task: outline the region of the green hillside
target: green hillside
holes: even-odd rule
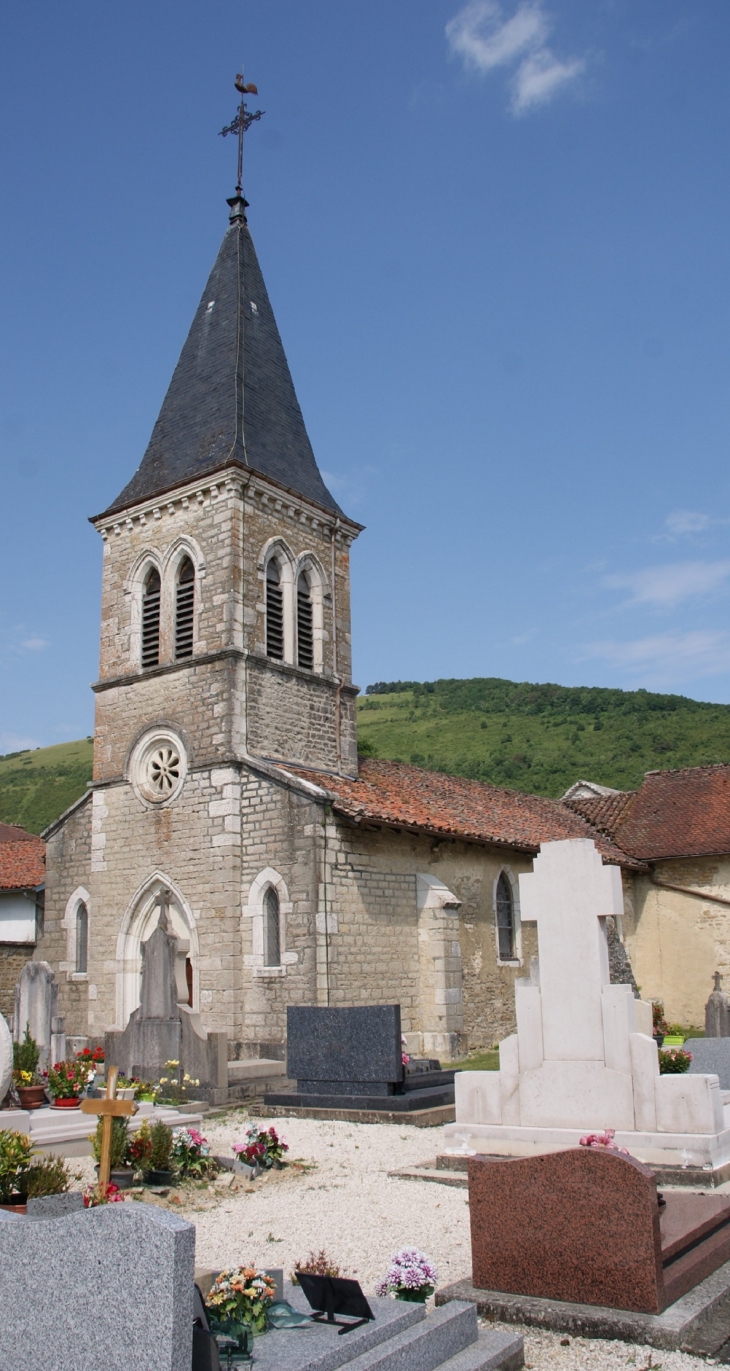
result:
[[[362,751],[508,787],[558,797],[577,779],[584,778],[615,788],[628,789],[639,786],[645,771],[730,761],[730,706],[702,703],[680,696],[597,688],[515,683],[495,677],[425,683],[399,682],[369,686],[365,697],[358,700],[358,734]]]
[[[85,792],[87,783],[91,779],[93,746],[91,738],[50,747],[0,756],[0,822],[20,824],[30,832],[39,833]]]

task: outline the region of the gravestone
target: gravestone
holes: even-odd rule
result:
[[[42,1071],[49,1065],[63,1059],[61,1055],[53,1055],[61,1045],[59,1036],[63,1034],[63,1019],[56,1014],[58,988],[52,967],[45,961],[28,961],[22,969],[15,994],[14,1029],[13,1036],[16,1041],[22,1040],[27,1026],[40,1051],[38,1069]]]
[[[13,1066],[13,1046],[12,1037],[6,1021],[0,1014],[0,1104],[4,1098],[11,1083]]]
[[[535,1157],[489,1161],[472,1157],[469,1161],[469,1197],[474,1287],[547,1299],[657,1314],[730,1259],[730,1196],[668,1192],[660,1207],[654,1173],[635,1159],[604,1147],[588,1147]]]
[[[730,998],[722,989],[722,977],[719,972],[714,972],[714,987],[708,999],[705,1010],[705,1038],[730,1038]]]
[[[0,1211],[0,1330],[0,1365],[13,1371],[36,1371],[42,1367],[62,1371],[182,1371],[191,1368],[195,1231],[192,1225],[163,1209],[139,1203],[119,1203],[47,1218],[30,1218]],[[40,1279],[46,1295],[29,1303],[28,1291],[37,1290]]]
[[[726,1129],[719,1082],[715,1074],[660,1075],[650,1005],[634,997],[631,984],[611,984],[607,924],[623,913],[622,875],[618,866],[604,864],[593,840],[573,839],[542,844],[532,872],[519,875],[521,921],[537,923],[538,962],[530,976],[515,980],[516,1032],[499,1043],[499,1071],[459,1072],[456,1078],[456,1123],[445,1128],[448,1146],[468,1129],[470,1150],[503,1155],[528,1155],[576,1145],[584,1132],[615,1129],[618,1142],[650,1163],[681,1166],[690,1147],[694,1166],[720,1168],[730,1157],[730,1130]]]
[[[688,1072],[693,1075],[711,1073],[717,1075],[721,1090],[730,1090],[730,1037],[710,1037],[702,1039],[692,1038],[685,1040],[684,1047],[693,1057]]]
[[[423,1062],[421,1071],[404,1069],[399,1005],[336,1007],[289,1006],[287,1010],[287,1075],[297,1081],[297,1091],[265,1094],[265,1104],[300,1108],[328,1108],[409,1112],[453,1103],[453,1072],[442,1072],[438,1062]]]
[[[142,956],[140,1004],[132,1013],[124,1031],[112,1030],[105,1033],[105,1057],[108,1065],[114,1064],[127,1076],[156,1080],[169,1074],[165,1064],[170,1061],[180,1062],[180,1075],[186,1074],[200,1083],[195,1088],[196,1095],[215,1104],[226,1103],[228,1091],[227,1058],[227,1034],[220,1032],[206,1033],[198,1016],[187,1004],[188,990],[185,969],[186,948],[172,931],[168,912],[169,892],[163,889],[159,898],[160,912],[158,925],[141,947]]]

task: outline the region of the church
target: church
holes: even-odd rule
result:
[[[284,1057],[287,1006],[399,1003],[408,1047],[449,1061],[492,1044],[513,1028],[514,983],[536,951],[533,928],[520,926],[518,879],[545,840],[591,836],[606,860],[621,866],[627,885],[643,864],[561,802],[358,755],[351,650],[349,549],[362,530],[334,501],[317,466],[252,240],[240,187],[229,203],[229,223],[142,461],[124,489],[92,521],[103,547],[100,665],[95,690],[94,771],[89,791],[48,829],[45,918],[33,956],[51,963],[59,985],[58,1007],[69,1035],[99,1042],[107,1028],[123,1028],[139,1002],[141,946],[157,925],[160,891],[169,890],[171,923],[186,947],[189,1002],[207,1029],[227,1033],[229,1059]]]

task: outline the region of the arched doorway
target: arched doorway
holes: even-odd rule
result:
[[[140,1002],[141,944],[147,940],[159,922],[159,895],[164,888],[169,892],[168,917],[171,930],[181,941],[181,950],[186,952],[185,976],[188,988],[188,1002],[191,1008],[198,1009],[199,990],[197,969],[199,949],[195,922],[189,905],[175,885],[163,873],[156,873],[135,894],[125,913],[117,944],[117,1026],[125,1028],[130,1015]]]

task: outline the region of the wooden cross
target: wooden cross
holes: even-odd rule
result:
[[[102,1116],[102,1138],[98,1182],[99,1189],[104,1195],[110,1183],[110,1167],[113,1118],[135,1114],[136,1110],[134,1102],[130,1100],[121,1100],[116,1098],[118,1070],[117,1066],[111,1066],[107,1073],[106,1096],[100,1099],[84,1099],[81,1103],[81,1112]]]

